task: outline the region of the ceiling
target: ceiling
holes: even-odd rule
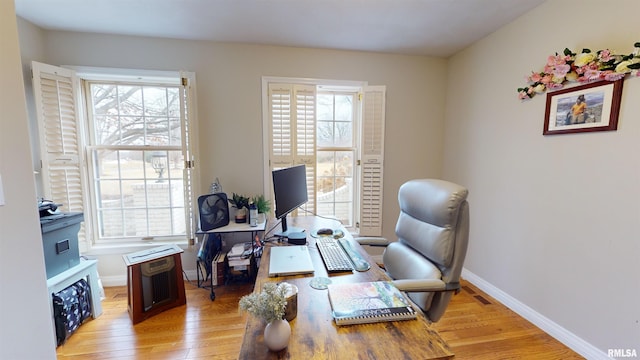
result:
[[[15,0],[16,14],[44,29],[199,40],[364,51],[448,57],[489,34],[540,4],[545,0]]]

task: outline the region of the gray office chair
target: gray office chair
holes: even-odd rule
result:
[[[390,242],[383,238],[356,238],[361,245],[386,246],[382,256],[383,266],[398,288],[406,292],[413,302],[421,308],[428,319],[436,323],[442,316],[453,294],[459,292],[460,288],[459,280],[467,250],[469,230],[469,211],[467,199],[468,190],[461,186],[447,181],[432,179],[420,179],[407,181],[399,189],[398,197],[400,212],[395,231],[398,241]]]

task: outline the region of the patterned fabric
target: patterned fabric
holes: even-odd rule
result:
[[[58,346],[63,344],[91,314],[90,288],[86,280],[82,279],[52,296],[53,303],[55,324]]]

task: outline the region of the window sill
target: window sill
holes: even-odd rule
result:
[[[86,256],[116,255],[122,255],[134,252],[146,250],[159,246],[170,244],[177,244],[181,249],[186,250],[189,246],[187,241],[169,241],[165,242],[157,241],[155,242],[151,242],[128,244],[117,244],[109,245],[101,244],[92,246],[88,251],[82,253],[81,255]]]

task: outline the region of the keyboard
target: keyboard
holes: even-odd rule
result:
[[[337,239],[327,236],[321,236],[316,239],[316,245],[318,248],[328,273],[350,271],[354,270],[361,271],[366,271],[370,268],[370,264],[353,248],[346,238]]]

